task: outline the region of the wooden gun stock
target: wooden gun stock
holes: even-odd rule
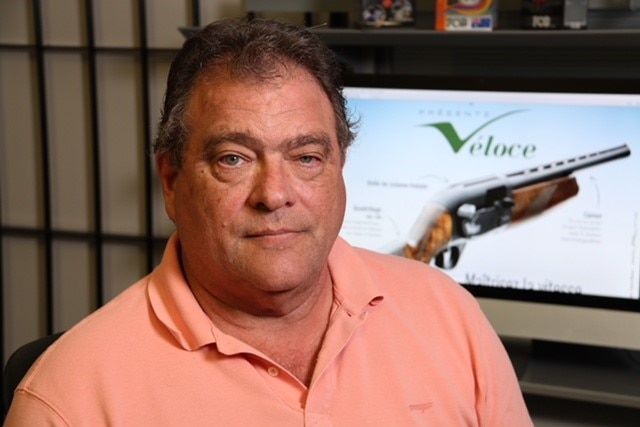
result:
[[[579,188],[575,177],[563,177],[547,182],[540,183],[521,188],[514,190],[512,194],[514,205],[512,209],[512,222],[521,221],[532,217],[578,194]]]
[[[427,263],[429,263],[433,257],[446,247],[447,244],[452,240],[454,223],[452,215],[447,211],[443,211],[441,215],[435,220],[432,227],[428,228],[423,237],[419,240],[418,245],[414,247],[408,244],[404,247],[404,253],[405,257],[415,259]]]
[[[579,190],[575,177],[562,177],[547,182],[539,183],[513,190],[512,194],[513,204],[511,211],[511,222],[522,221],[537,215],[550,208],[577,195]],[[403,253],[405,257],[428,263],[437,255],[447,247],[454,237],[454,219],[452,214],[446,210],[442,210],[438,217],[430,221],[431,225],[426,230],[415,246],[410,244],[405,245]]]

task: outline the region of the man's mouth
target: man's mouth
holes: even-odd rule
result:
[[[288,229],[262,229],[264,230],[253,231],[246,234],[245,233],[245,237],[250,238],[267,238],[272,237],[274,238],[292,236],[298,234],[299,232],[298,230]]]

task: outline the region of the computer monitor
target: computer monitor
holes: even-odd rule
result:
[[[444,271],[476,296],[500,336],[640,350],[640,85],[638,81],[594,79],[431,77],[383,75],[347,76],[345,92],[350,112],[359,122],[358,136],[347,155],[344,172],[347,188],[347,207],[341,236],[355,246],[418,259]]]

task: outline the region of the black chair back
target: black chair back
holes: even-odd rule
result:
[[[54,342],[61,336],[63,332],[58,333],[46,336],[25,344],[14,351],[5,364],[3,375],[3,419],[4,419],[11,404],[14,392],[18,385],[29,369],[39,356]]]

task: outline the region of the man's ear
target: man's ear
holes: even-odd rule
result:
[[[165,205],[165,209],[169,218],[175,222],[175,192],[176,182],[179,171],[173,160],[171,153],[165,152],[156,155],[155,159],[158,173],[161,182]]]

